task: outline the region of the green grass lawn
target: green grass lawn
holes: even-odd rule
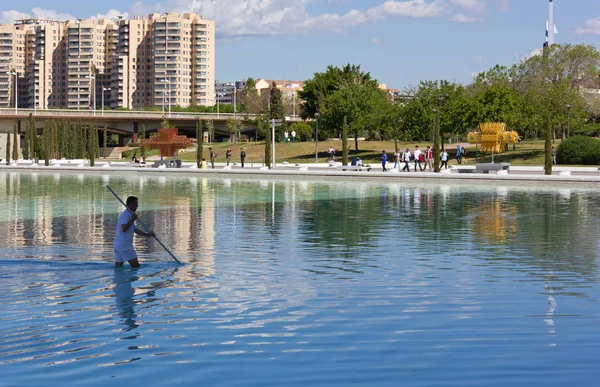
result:
[[[526,141],[516,144],[516,150],[509,144],[509,152],[494,154],[494,162],[508,162],[514,165],[544,165],[544,141],[538,141]],[[277,162],[302,163],[313,163],[315,159],[315,142],[298,142],[296,143],[277,143],[275,153]],[[247,142],[245,143],[213,143],[212,147],[218,153],[217,162],[224,162],[226,150],[232,148],[232,162],[240,162],[240,148],[244,148],[247,155],[246,163],[261,163],[264,159],[264,142]],[[386,150],[390,161],[395,149],[394,141],[359,141],[359,150],[355,150],[353,140],[349,140],[349,158],[358,155],[367,163],[379,163],[382,150]],[[330,145],[336,150],[336,161],[341,161],[342,151],[341,141],[336,140],[319,141],[319,151],[318,158],[319,162],[327,162],[327,151]],[[398,149],[402,151],[407,148],[412,152],[417,144],[423,150],[430,143],[398,142]],[[475,165],[476,145],[467,145],[467,152],[466,165]],[[195,147],[191,147],[180,153],[179,158],[185,161],[195,161]],[[450,157],[450,164],[456,164],[454,159],[456,144],[447,144]],[[478,152],[478,162],[491,162],[492,157],[490,153],[485,154]],[[203,150],[203,157],[208,160],[209,156],[209,145],[205,144]],[[147,150],[147,156],[158,156],[158,150]],[[557,140],[555,148],[560,144]]]

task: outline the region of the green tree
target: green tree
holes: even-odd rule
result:
[[[243,111],[250,114],[257,114],[263,111],[263,106],[264,104],[262,98],[258,94],[255,82],[253,78],[248,78],[245,86],[242,92],[242,99]]]
[[[214,132],[215,128],[214,121],[212,120],[208,120],[206,124],[207,129],[208,131],[209,139],[209,143],[215,142],[214,141]]]
[[[348,131],[347,118],[345,115],[343,119],[342,134],[342,165],[348,165],[348,146],[347,135]]]
[[[311,125],[304,121],[302,122],[295,122],[290,125],[288,129],[288,132],[296,131],[296,139],[299,141],[306,141],[312,137],[313,130]]]
[[[271,149],[271,138],[272,134],[268,129],[265,135],[265,163],[266,165],[270,170],[271,166],[271,156],[272,158]]]
[[[198,118],[196,121],[196,130],[198,134],[196,141],[197,146],[196,149],[196,158],[197,168],[201,168],[202,152],[203,154],[204,137],[200,119]]]
[[[108,138],[107,125],[105,122],[103,129],[103,158],[106,158],[107,152],[107,144]],[[141,139],[145,139],[145,125],[142,124],[142,128]],[[145,147],[141,146],[141,156],[145,157]]]
[[[13,146],[12,159],[14,160],[18,160],[19,156],[19,143],[18,138],[19,140],[18,126],[16,122],[14,123],[13,134],[13,142],[14,142]]]
[[[11,151],[11,147],[10,134],[7,134],[6,147],[6,164],[9,165],[10,163]]]
[[[316,113],[322,113],[326,106],[326,99],[331,95],[342,88],[351,85],[360,85],[369,88],[378,88],[378,82],[370,77],[370,73],[366,73],[361,70],[360,66],[348,64],[342,68],[336,67],[331,65],[327,67],[326,71],[321,73],[315,73],[313,78],[304,82],[303,90],[297,93],[302,106],[301,115],[302,119],[313,119]],[[341,128],[341,118],[336,127]]]

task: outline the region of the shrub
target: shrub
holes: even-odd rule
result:
[[[291,139],[291,132],[294,131],[296,132],[296,141],[307,141],[313,137],[313,128],[309,123],[305,122],[297,122],[292,124],[291,124],[288,130],[290,141]]]
[[[600,141],[594,138],[583,136],[573,136],[563,141],[557,149],[557,162],[560,164],[572,164],[595,165],[600,164]]]

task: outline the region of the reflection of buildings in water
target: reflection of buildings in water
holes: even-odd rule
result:
[[[102,176],[101,174],[102,183],[108,185],[110,181],[110,176],[107,174],[103,174]]]
[[[517,208],[511,205],[501,198],[480,199],[477,206],[469,209],[469,219],[470,227],[476,235],[488,240],[490,242],[498,244],[503,244],[509,234],[515,234],[517,231],[517,223],[516,219],[518,212]]]
[[[61,174],[59,173],[54,173],[53,176],[53,182],[55,185],[59,185],[60,184]]]
[[[558,304],[553,296],[552,282],[551,280],[547,280],[545,287],[546,292],[548,301],[548,309],[546,313],[546,317],[543,322],[548,326],[548,333],[549,337],[555,337],[556,335],[555,324],[553,319],[554,313],[556,309]],[[550,346],[556,346],[556,343],[551,343]],[[551,278],[554,273],[550,272],[549,274]]]

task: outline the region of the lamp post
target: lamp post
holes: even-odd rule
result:
[[[318,161],[318,123],[319,113],[315,113],[314,115],[316,122],[315,144],[315,163],[319,162]]]
[[[570,133],[570,113],[572,105],[568,104],[566,106],[568,110],[568,122],[567,133],[567,137],[569,137]]]
[[[91,102],[93,113],[94,117],[95,116],[96,110],[96,106],[95,100],[96,96],[95,94],[96,84],[96,80],[95,76],[89,76],[89,75],[85,77],[88,78],[92,80],[92,93],[93,105]]]
[[[101,115],[104,116],[104,93],[111,90],[111,88],[107,88],[103,87],[102,90],[102,105],[101,109],[102,109]]]
[[[162,79],[161,82],[166,82],[168,86],[168,90],[166,94],[167,94],[169,99],[168,102],[168,116],[170,119],[171,115],[171,87],[171,83],[170,79],[166,78],[164,79]],[[164,114],[164,97],[165,93],[163,93],[163,116]]]
[[[16,71],[10,72],[10,71],[5,74],[10,75],[14,75],[15,77],[15,115],[19,114],[18,113],[18,92],[17,94],[18,86],[18,75]]]

